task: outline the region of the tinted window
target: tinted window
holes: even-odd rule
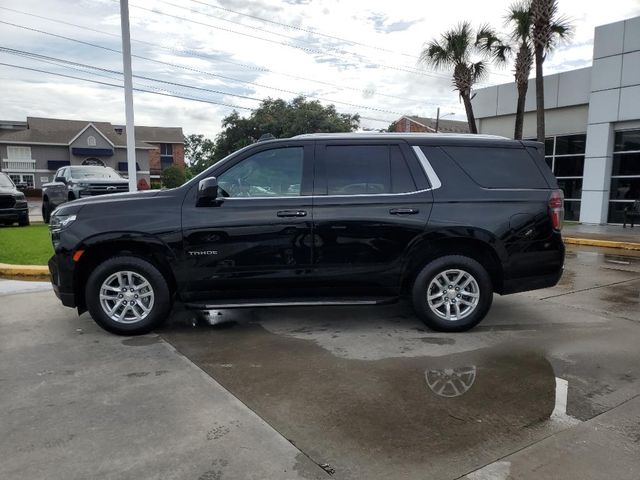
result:
[[[302,179],[304,152],[302,147],[287,147],[268,150],[256,153],[235,165],[218,177],[219,187],[223,196],[234,197],[250,197],[295,196],[300,195],[300,191]]]
[[[348,146],[326,146],[325,164],[327,180],[328,195],[382,194],[391,192],[391,175],[389,147],[385,145],[379,146],[371,146],[352,145]]]
[[[583,176],[584,162],[584,156],[580,155],[581,156],[561,157],[555,157],[555,170],[554,172],[557,177],[580,176],[579,177]]]
[[[405,159],[399,147],[394,145],[390,147],[391,170],[392,190],[393,193],[402,193],[411,192],[416,190],[416,186]]]
[[[623,131],[615,133],[615,140],[614,151],[636,151],[640,150],[640,130],[635,130],[631,131]]]
[[[535,164],[533,159],[524,149],[491,147],[444,147],[445,150],[476,183],[485,188],[548,188],[543,176]]]
[[[575,134],[577,135],[558,136],[556,139],[555,155],[576,154],[585,154],[586,134]]]

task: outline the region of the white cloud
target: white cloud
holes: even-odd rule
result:
[[[134,54],[187,68],[177,68],[134,57],[134,74],[224,92],[220,94],[138,80],[137,85],[152,86],[178,94],[251,108],[257,102],[232,96],[291,98],[300,93],[335,101],[338,110],[391,121],[403,114],[433,116],[438,105],[442,112],[456,112],[455,118],[464,119],[464,112],[446,72],[415,74],[417,58],[424,43],[464,18],[478,24],[489,23],[502,30],[505,1],[458,0],[455,4],[420,0],[351,2],[335,0],[264,0],[248,2],[241,0],[130,0],[132,32]],[[1,66],[0,76],[5,94],[0,97],[2,118],[20,120],[32,115],[124,122],[123,90]],[[72,2],[60,0],[3,0],[2,6],[111,33],[107,35],[2,9],[1,20],[35,28],[120,50],[118,1],[108,0]],[[640,14],[640,4],[636,1],[606,3],[581,0],[560,0],[561,11],[571,18],[576,28],[572,40],[559,46],[545,65],[549,73],[591,64],[593,27]],[[182,126],[187,133],[204,133],[212,137],[219,130],[221,119],[232,110],[225,107],[137,92],[134,98],[137,124]],[[121,71],[121,57],[116,53],[63,39],[0,24],[1,45]],[[93,76],[89,71],[77,71],[0,52],[0,62],[80,76],[120,84],[118,75]],[[494,68],[485,82],[494,84],[511,81],[510,68]],[[289,28],[205,6],[202,2],[299,27]],[[141,9],[135,6],[197,20],[194,24]],[[387,124],[363,119],[363,126],[381,128]],[[305,30],[322,32],[325,36],[313,35]],[[280,43],[299,45],[295,49]]]

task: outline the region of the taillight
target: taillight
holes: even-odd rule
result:
[[[564,195],[562,190],[554,190],[551,194],[549,201],[549,208],[550,216],[552,221],[553,229],[559,231],[562,229],[564,217]]]

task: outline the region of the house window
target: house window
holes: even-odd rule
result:
[[[89,136],[87,139],[87,145],[91,147],[95,147],[97,145],[96,138],[93,136]]]
[[[86,158],[82,163],[82,165],[87,166],[105,166],[104,162],[102,160],[95,158]]]
[[[27,186],[27,188],[34,188],[34,175],[32,174],[18,174],[10,173],[9,176],[13,182],[17,185],[21,183],[25,183]]]
[[[13,146],[7,146],[7,155],[9,160],[31,160],[31,147]]]
[[[163,170],[168,167],[173,165],[173,144],[160,144],[160,157],[161,169]]]
[[[570,220],[579,220],[583,179],[586,138],[585,134],[570,135],[550,137],[545,140],[545,160],[557,179],[559,187],[563,190],[565,198],[565,219]]]
[[[613,157],[608,218],[608,223],[623,223],[624,210],[632,204],[634,200],[640,200],[640,130],[632,130],[628,131],[620,131],[615,133]]]

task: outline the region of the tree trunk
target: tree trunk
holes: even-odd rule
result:
[[[523,128],[526,96],[528,88],[528,81],[526,81],[522,84],[517,86],[518,91],[517,108],[516,113],[514,135],[514,139],[521,140],[523,136]]]
[[[470,95],[466,93],[460,93],[463,100],[467,117],[469,129],[470,133],[477,134],[477,130],[476,123],[471,102]]]
[[[545,139],[545,116],[544,93],[543,66],[544,58],[544,49],[536,43],[535,52],[536,78],[536,97],[537,119],[537,140],[544,143]]]

